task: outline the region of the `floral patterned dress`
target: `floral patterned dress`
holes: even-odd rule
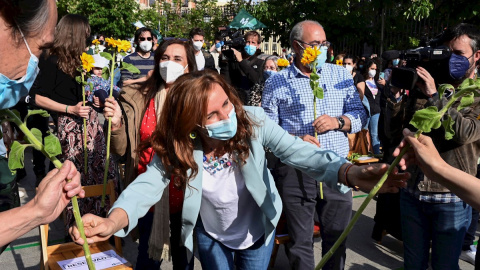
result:
[[[91,108],[87,120],[87,142],[88,160],[87,175],[84,174],[84,149],[83,118],[74,116],[70,114],[59,114],[57,128],[58,135],[62,148],[63,155],[61,156],[62,161],[69,160],[73,162],[81,175],[81,182],[82,186],[103,184],[103,179],[106,156],[106,141],[103,128],[98,119],[98,113]],[[82,215],[89,213],[105,217],[110,208],[109,197],[106,198],[105,207],[101,209],[101,196],[95,197],[79,199],[79,208]],[[110,155],[110,162],[107,180],[114,180],[117,186],[117,180],[114,161]],[[65,223],[67,229],[73,224],[74,220],[71,202],[67,207]]]

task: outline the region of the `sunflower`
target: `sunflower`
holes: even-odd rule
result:
[[[317,56],[321,54],[321,51],[316,47],[308,47],[310,48],[306,48],[303,54],[303,56],[301,60],[301,63],[306,66],[313,63],[316,60]]]
[[[287,59],[281,58],[279,60],[278,58],[277,65],[280,67],[286,67],[290,65],[289,61]]]
[[[82,66],[85,71],[90,72],[91,70],[94,66],[94,60],[93,56],[88,54],[84,52],[81,56]]]
[[[127,40],[118,40],[118,46],[117,48],[118,52],[124,51],[125,52],[129,51],[128,50],[131,46],[130,42]]]

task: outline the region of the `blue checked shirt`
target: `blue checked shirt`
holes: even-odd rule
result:
[[[303,74],[296,66],[292,64],[284,70],[271,76],[266,82],[262,97],[262,106],[269,117],[276,122],[289,133],[296,136],[302,136],[306,134],[314,136],[314,129],[312,125],[314,120],[313,101],[314,96],[309,83],[309,77]],[[351,122],[351,128],[350,133],[354,133],[359,132],[366,123],[367,119],[367,115],[354,85],[352,77],[345,68],[335,65],[325,63],[318,73],[320,76],[320,85],[324,90],[324,99],[317,99],[317,117],[326,114],[333,117],[345,116],[349,118]],[[322,148],[336,152],[339,156],[344,157],[348,156],[349,149],[348,138],[345,132],[333,130],[318,135],[319,142]]]

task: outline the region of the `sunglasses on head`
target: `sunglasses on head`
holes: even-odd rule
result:
[[[152,37],[146,37],[148,38],[143,37],[139,37],[139,40],[142,41],[149,40],[147,41],[152,41]]]

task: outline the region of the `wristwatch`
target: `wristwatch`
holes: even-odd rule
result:
[[[337,117],[337,119],[339,126],[338,130],[340,130],[344,127],[345,123],[345,120],[341,117]]]

